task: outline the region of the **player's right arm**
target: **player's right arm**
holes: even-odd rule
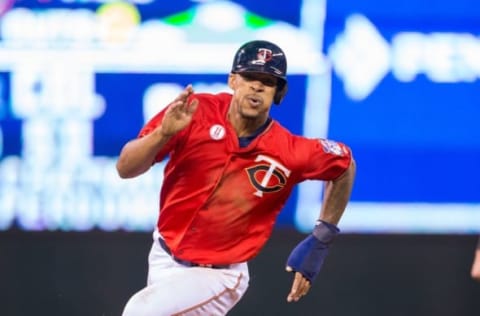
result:
[[[171,137],[162,134],[161,128],[157,128],[151,133],[141,138],[132,140],[125,144],[122,149],[116,165],[117,171],[121,178],[130,178],[135,177],[144,173],[150,168],[153,163],[157,153],[168,141]]]
[[[188,100],[189,96],[193,94],[193,88],[189,84],[167,108],[160,124],[151,132],[142,137],[132,140],[125,144],[121,151],[116,166],[118,174],[122,178],[130,178],[135,177],[144,173],[152,166],[158,153],[172,137],[185,128],[190,123],[198,105],[198,99]]]

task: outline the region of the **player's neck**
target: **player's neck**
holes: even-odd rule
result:
[[[248,117],[244,117],[237,113],[233,113],[229,112],[228,115],[228,119],[231,124],[236,132],[237,136],[240,137],[250,136],[256,133],[257,130],[265,124],[268,119],[268,116],[263,117],[256,117],[252,118]]]

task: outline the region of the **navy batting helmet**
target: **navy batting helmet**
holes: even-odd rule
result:
[[[242,73],[249,72],[264,73],[272,75],[278,78],[277,91],[274,97],[274,103],[279,105],[286,93],[287,89],[286,70],[287,72],[287,62],[285,54],[278,46],[270,42],[262,40],[255,40],[243,44],[238,50],[235,55],[231,71],[233,73]]]

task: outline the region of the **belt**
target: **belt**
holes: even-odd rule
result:
[[[207,264],[200,264],[188,261],[175,257],[165,242],[162,238],[158,238],[159,242],[160,245],[165,252],[169,255],[178,263],[185,266],[190,267],[202,267],[216,269],[226,269],[230,268],[230,265],[226,264],[225,265]]]

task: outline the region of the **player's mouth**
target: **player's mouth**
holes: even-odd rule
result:
[[[263,104],[263,100],[260,96],[254,95],[249,95],[251,96],[247,96],[247,100],[250,105],[251,106],[255,108],[261,106]]]

